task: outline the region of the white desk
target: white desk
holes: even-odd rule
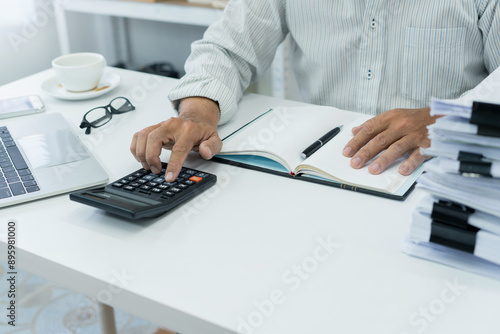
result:
[[[113,306],[184,334],[234,333],[238,330],[249,333],[270,334],[337,333],[497,333],[500,326],[500,282],[407,256],[399,251],[398,246],[409,226],[411,213],[422,194],[416,191],[404,203],[204,161],[193,154],[186,165],[218,174],[218,183],[211,190],[172,212],[157,219],[135,223],[123,220],[69,200],[65,195],[7,208],[1,210],[1,256],[6,257],[5,235],[7,219],[17,219],[19,256],[18,267]],[[39,87],[42,81],[52,75],[51,71],[42,72],[0,88],[0,96],[39,93],[45,100],[48,112],[61,112],[73,124],[88,147],[93,150],[107,170],[112,181],[140,167],[129,153],[130,138],[135,131],[174,115],[166,97],[175,80],[115,69],[123,78],[122,84],[116,91],[92,100],[77,102],[62,101],[43,95]],[[77,127],[84,112],[92,107],[107,104],[114,96],[130,97],[138,109],[130,113],[115,116],[110,123],[87,136]],[[237,124],[276,105],[294,105],[298,103],[249,94],[243,100],[238,118],[219,130],[222,136]],[[321,245],[329,239],[336,245],[326,250]],[[449,286],[456,283],[466,288],[452,290]],[[241,318],[245,321],[250,330],[241,328]]]

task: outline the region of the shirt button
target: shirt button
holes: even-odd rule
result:
[[[375,19],[373,19],[370,25],[372,29],[375,29],[377,27],[377,23],[376,23]]]
[[[370,79],[372,78],[372,73],[370,69],[367,73],[367,78]]]

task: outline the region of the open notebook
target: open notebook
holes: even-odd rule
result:
[[[353,136],[351,131],[353,127],[361,124],[371,117],[370,116],[329,107],[309,106],[288,108],[282,107],[269,110],[224,138],[222,151],[216,156],[214,160],[309,181],[361,192],[397,199],[404,199],[411,189],[422,170],[421,168],[409,176],[402,176],[398,170],[399,166],[406,157],[400,158],[379,175],[373,175],[368,172],[368,164],[360,169],[353,169],[350,165],[350,159],[343,156],[342,151],[345,145]],[[328,131],[343,124],[341,132],[312,155],[304,160],[301,156],[301,152]]]

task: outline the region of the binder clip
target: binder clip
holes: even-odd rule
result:
[[[478,126],[478,135],[494,137],[500,137],[500,105],[482,102],[474,101],[472,107],[472,111],[469,123],[474,124]]]
[[[479,229],[473,226],[468,224],[469,216],[474,213],[474,209],[470,208],[466,206],[446,201],[440,201],[434,204],[431,216],[432,219],[430,242],[438,244],[470,253],[474,253],[476,241],[476,235]]]
[[[488,177],[492,177],[491,170],[492,162],[485,160],[482,154],[460,151],[459,150],[458,159],[460,163],[459,167],[459,171],[462,176],[471,177],[482,177],[480,176]]]

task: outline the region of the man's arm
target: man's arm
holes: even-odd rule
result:
[[[157,173],[161,165],[159,156],[163,147],[172,150],[166,176],[167,181],[175,180],[190,150],[199,151],[203,158],[209,159],[221,150],[222,143],[217,133],[217,125],[228,121],[237,108],[237,104],[248,85],[270,66],[277,48],[287,34],[284,11],[284,0],[241,0],[229,2],[224,12],[222,19],[210,26],[206,31],[203,39],[192,44],[192,51],[185,65],[186,74],[169,94],[169,98],[179,110],[179,116],[144,129],[134,135],[131,145],[131,152],[144,168]]]
[[[158,174],[161,170],[161,162],[159,157],[163,148],[168,148],[172,151],[165,177],[166,181],[171,182],[176,179],[188,154],[192,149],[199,152],[203,158],[210,159],[222,149],[222,142],[217,133],[217,126],[220,115],[218,104],[210,99],[199,97],[193,97],[182,100],[178,118],[173,117],[163,122],[146,128],[134,134],[130,149],[137,161],[141,163],[144,168]]]

